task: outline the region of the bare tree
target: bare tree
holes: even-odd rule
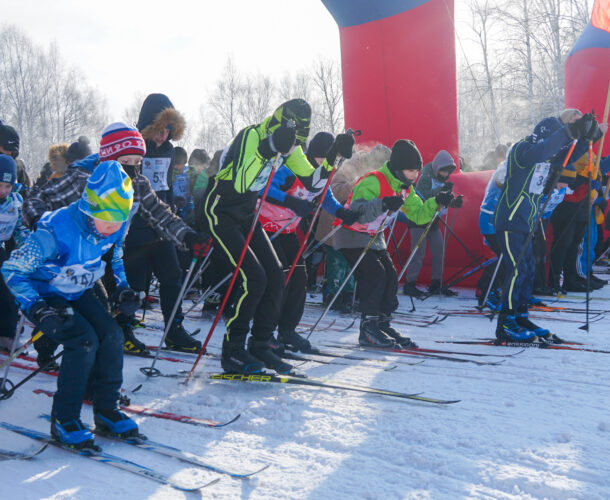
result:
[[[133,94],[130,104],[124,109],[123,114],[123,121],[127,124],[135,127],[137,123],[139,116],[140,110],[144,101],[146,96],[142,92],[138,92]]]
[[[210,105],[220,118],[222,125],[227,129],[232,138],[237,134],[242,122],[240,114],[240,102],[242,95],[243,87],[242,78],[235,65],[233,59],[229,56],[223,70],[221,78],[216,82],[216,86],[210,98]]]
[[[240,104],[240,114],[247,124],[261,123],[272,111],[272,102],[275,92],[275,85],[268,76],[258,75],[254,77],[250,76],[245,78],[241,95]]]
[[[194,143],[196,147],[200,147],[204,149],[211,155],[218,149],[223,149],[229,143],[232,138],[229,134],[225,132],[219,124],[219,121],[214,112],[207,109],[201,105],[199,112],[199,127],[198,132],[194,139]]]
[[[340,132],[344,129],[343,114],[342,91],[342,81],[338,63],[336,61],[327,59],[319,59],[314,62],[313,81],[313,86],[317,92],[317,98],[314,103],[320,106],[319,112],[321,119],[320,124],[322,128],[335,134]]]

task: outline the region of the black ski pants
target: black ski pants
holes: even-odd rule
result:
[[[0,274],[0,336],[11,338],[15,335],[19,317],[17,304],[13,295],[5,283],[2,274]],[[0,246],[0,266],[8,257],[8,252]]]
[[[278,332],[294,332],[300,321],[303,314],[306,297],[307,273],[303,259],[300,256],[290,280],[286,286],[284,294],[284,298],[278,322]],[[285,277],[286,276],[295,257],[298,251],[300,244],[296,233],[284,233],[275,238],[272,243],[278,257],[282,265]]]
[[[126,246],[124,253],[124,263],[127,280],[132,289],[139,292],[146,290],[146,283],[148,274],[152,270],[159,282],[160,303],[163,316],[167,324],[175,303],[179,296],[183,278],[183,273],[178,261],[177,253],[174,244],[165,240],[149,244],[134,246]],[[179,319],[183,318],[181,302],[174,317]]]
[[[390,314],[398,307],[397,291],[398,287],[397,274],[387,250],[373,250],[369,249],[354,272],[360,300],[360,308],[363,313],[371,315]],[[362,253],[363,248],[345,249],[340,250],[352,268]]]
[[[553,212],[551,216],[551,222],[553,226],[554,240],[551,248],[550,261],[550,280],[552,285],[557,286],[560,284],[560,278],[562,271],[564,276],[564,283],[578,279],[577,268],[578,248],[583,238],[586,231],[586,211],[583,217],[581,204],[575,203],[561,202]]]

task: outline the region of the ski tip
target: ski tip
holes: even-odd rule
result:
[[[219,482],[221,478],[216,478],[211,481],[192,487],[185,486],[175,483],[168,484],[175,489],[182,491],[189,492],[199,491],[200,490],[206,488],[215,484]]]
[[[227,426],[230,424],[231,424],[238,420],[241,416],[241,414],[237,414],[235,417],[228,421],[223,423],[220,423],[217,425],[212,426],[212,427],[217,428],[219,428]]]

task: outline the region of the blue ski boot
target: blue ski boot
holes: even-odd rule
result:
[[[492,311],[496,311],[500,310],[501,300],[501,295],[499,289],[492,289],[489,293],[486,301],[484,305]]]
[[[537,337],[535,333],[525,328],[518,323],[514,310],[503,310],[499,314],[496,332],[496,338],[501,342],[515,342],[530,343],[536,341]]]
[[[531,332],[536,336],[545,338],[546,336],[550,335],[550,331],[544,328],[537,325],[530,320],[529,320],[527,308],[524,309],[520,309],[517,315],[516,320],[517,324]]]
[[[90,430],[79,419],[67,420],[62,422],[56,418],[52,417],[51,420],[51,434],[55,440],[68,447],[78,449],[95,448],[94,437]]]
[[[122,412],[117,409],[111,410],[94,410],[94,420],[96,427],[96,431],[102,434],[111,435],[120,438],[127,438],[140,436],[138,426],[135,421],[128,417]]]

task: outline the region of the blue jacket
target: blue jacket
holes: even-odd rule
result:
[[[35,303],[48,296],[59,296],[71,301],[78,299],[86,290],[92,288],[95,281],[104,275],[105,262],[101,258],[115,243],[120,242],[124,235],[125,223],[119,231],[106,238],[100,238],[91,230],[89,218],[79,209],[77,201],[68,206],[44,215],[37,224],[36,229],[21,247],[11,253],[11,257],[1,266],[4,280],[23,310],[27,312]],[[115,246],[112,261],[112,265],[117,286],[127,286],[122,257],[122,249],[120,243]]]
[[[480,208],[479,223],[480,232],[483,235],[495,234],[494,221],[495,213],[498,201],[502,193],[502,189],[497,186],[495,175],[493,175],[490,179],[486,188],[485,194]]]
[[[495,217],[495,232],[506,231],[527,233],[531,231],[538,212],[539,202],[548,178],[555,170],[560,168],[571,141],[563,126],[546,138],[537,142],[530,136],[518,142],[511,148],[507,157],[507,173],[504,188],[497,205]],[[578,159],[588,147],[586,143],[580,140],[571,156]]]

